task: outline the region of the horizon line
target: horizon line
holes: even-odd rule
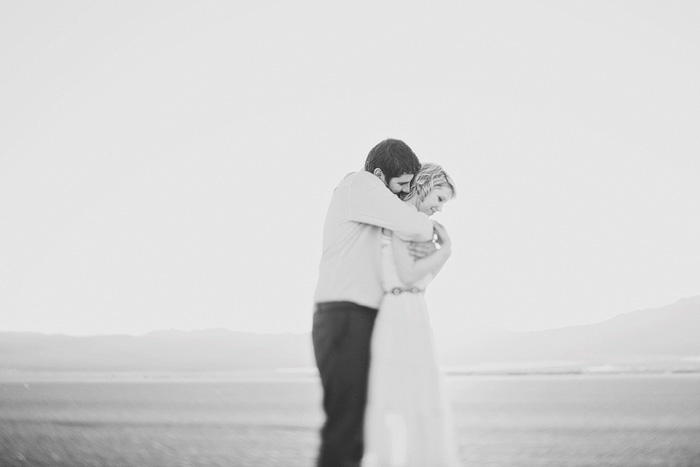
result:
[[[239,331],[221,327],[212,327],[208,328],[200,328],[188,330],[184,330],[172,328],[168,329],[157,329],[140,333],[116,332],[111,332],[87,334],[75,334],[67,332],[25,331],[27,330],[8,330],[0,329],[0,334],[34,334],[57,337],[61,336],[68,337],[83,337],[87,338],[92,337],[146,337],[151,334],[166,333],[177,333],[186,334],[217,331],[244,334],[267,335],[294,335],[311,334],[311,329],[304,331],[290,331],[272,332],[250,331]],[[683,301],[696,299],[700,300],[700,295],[691,295],[679,299],[673,302],[660,306],[653,306],[627,312],[621,312],[601,321],[592,322],[583,324],[575,324],[538,329],[526,330],[513,330],[505,327],[493,326],[481,326],[473,329],[481,331],[495,331],[516,334],[520,334],[558,330],[567,328],[582,327],[600,324],[608,321],[620,316],[628,315],[632,313],[665,308],[676,304]]]

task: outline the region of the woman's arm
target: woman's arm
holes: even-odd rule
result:
[[[407,284],[412,284],[431,273],[436,275],[451,255],[451,240],[446,230],[441,224],[435,223],[435,230],[438,235],[438,241],[440,244],[440,249],[428,256],[416,260],[409,252],[408,243],[394,235],[392,237],[392,246],[399,277],[401,281]]]

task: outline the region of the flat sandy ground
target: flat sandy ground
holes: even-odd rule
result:
[[[312,466],[318,444],[318,429],[322,421],[319,383],[313,378],[289,375],[275,379],[196,377],[184,375],[163,378],[134,375],[128,378],[86,376],[80,381],[51,382],[38,378],[0,383],[0,465],[46,467],[110,466],[129,467],[225,466],[229,467]],[[449,377],[448,381],[459,444],[460,455],[464,466],[497,467],[643,467],[650,466],[695,467],[700,466],[700,375],[571,375],[557,376]]]

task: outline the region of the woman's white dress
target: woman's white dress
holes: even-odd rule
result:
[[[411,288],[400,281],[395,263],[390,234],[382,237],[383,278],[385,294],[376,319],[371,342],[371,359],[364,438],[365,442],[364,467],[452,467],[458,464],[451,423],[451,419],[444,393],[442,378],[436,362],[432,332],[423,291],[432,279],[432,274],[413,285],[414,291],[393,290]]]

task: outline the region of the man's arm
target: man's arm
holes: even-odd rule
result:
[[[369,173],[361,173],[353,183],[348,194],[348,205],[350,218],[354,221],[373,225],[391,230],[399,237],[408,241],[430,241],[433,236],[433,224],[428,216],[403,202],[394,194],[375,176]]]

